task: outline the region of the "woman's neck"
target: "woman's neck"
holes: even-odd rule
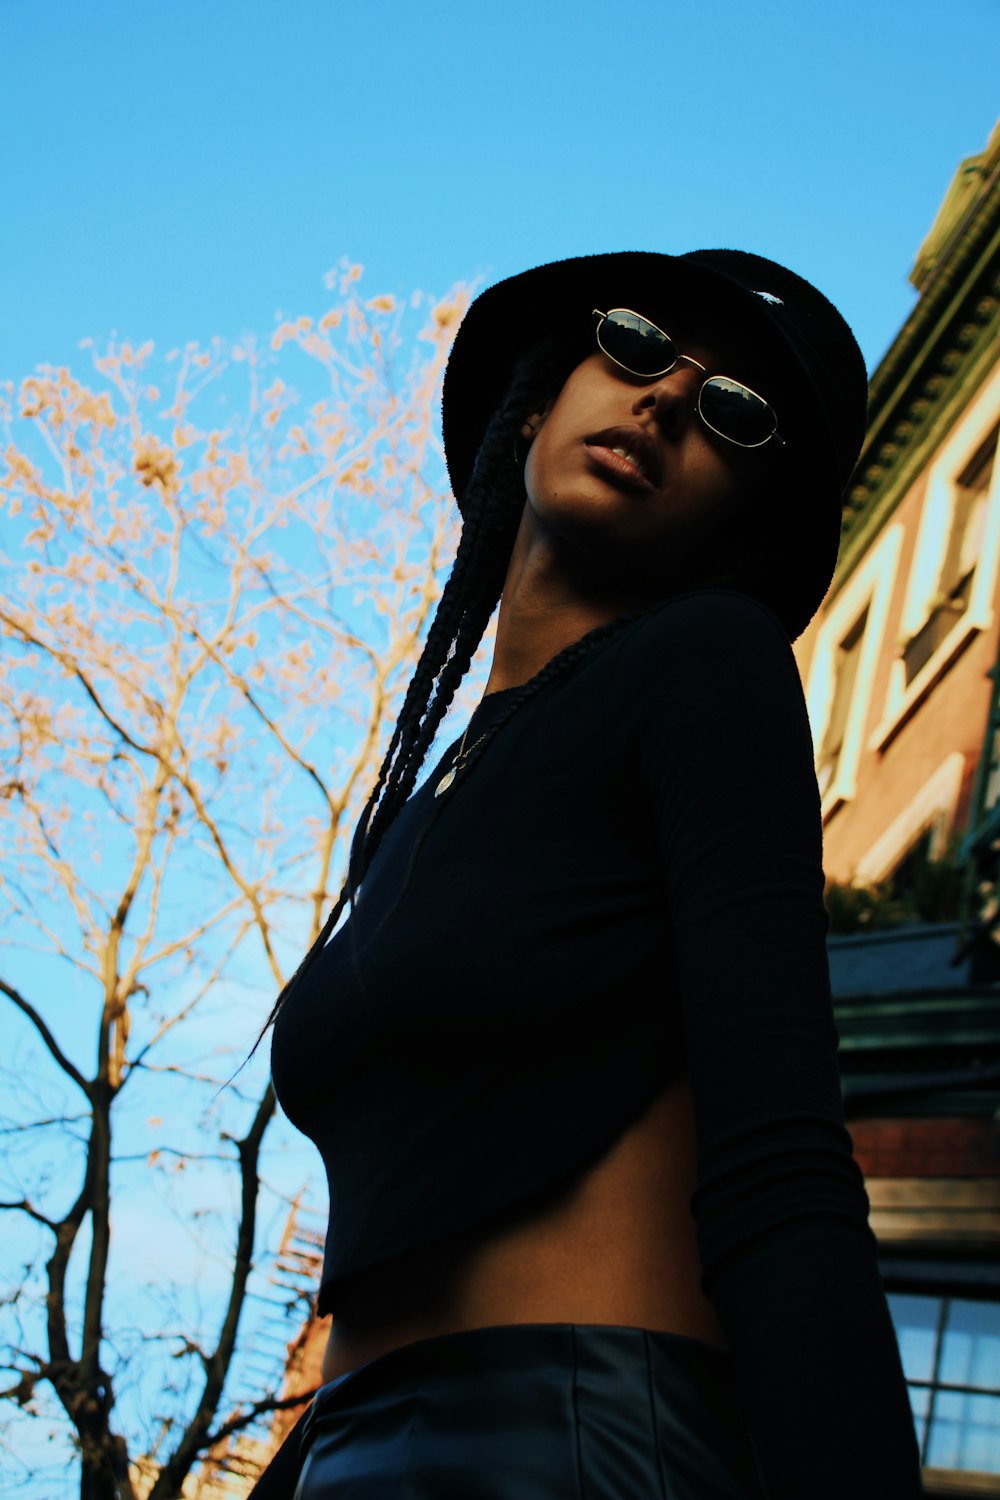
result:
[[[629,613],[636,613],[657,601],[640,597],[633,591],[609,588],[605,577],[597,587],[568,567],[564,551],[543,533],[530,507],[526,508],[515,542],[500,602],[493,661],[485,692],[490,693],[521,685],[537,674],[554,656],[596,628]]]

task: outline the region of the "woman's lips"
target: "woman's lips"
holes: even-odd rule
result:
[[[611,448],[598,443],[587,442],[585,446],[592,459],[597,466],[636,489],[644,492],[653,491],[655,487],[634,462],[615,452]]]

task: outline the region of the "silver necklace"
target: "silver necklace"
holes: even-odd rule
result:
[[[476,747],[486,736],[485,731],[466,751],[465,744],[471,725],[471,719],[462,739],[459,751],[451,767],[437,784],[434,795],[437,797],[443,794],[453,783],[468,757]]]

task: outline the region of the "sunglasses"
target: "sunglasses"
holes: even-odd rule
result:
[[[691,357],[679,353],[671,338],[653,323],[629,309],[617,308],[606,313],[594,308],[593,315],[600,319],[595,332],[598,346],[607,357],[628,372],[646,379],[653,379],[668,373],[683,359],[704,372],[705,368]],[[785,441],[777,434],[777,418],[773,409],[760,395],[741,383],[717,374],[706,379],[700,387],[697,406],[698,414],[709,429],[725,439],[745,448],[757,448],[772,439],[782,447]]]

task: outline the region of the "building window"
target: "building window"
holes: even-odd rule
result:
[[[898,623],[893,622],[893,640],[881,719],[866,741],[867,750],[883,751],[901,727],[921,705],[971,641],[995,626],[995,601],[1000,553],[1000,368],[998,362],[954,422],[922,474],[909,489],[902,511],[909,517],[919,508],[916,539],[908,564],[905,597]]]
[[[820,797],[824,796],[835,777],[849,719],[850,711],[869,611],[868,606],[837,644],[834,671],[834,685],[830,711],[816,766]]]
[[[948,635],[958,619],[968,608],[976,565],[982,547],[987,513],[987,503],[1000,430],[998,425],[989,435],[954,481],[948,539],[932,607],[926,621],[907,644],[903,653],[906,687],[910,683]]]
[[[1000,1474],[1000,1303],[953,1297],[887,1293],[910,1395],[922,1463],[926,1467]]]
[[[918,899],[938,832],[935,827],[930,827],[910,847],[890,875],[893,898],[910,906]],[[918,914],[913,920],[922,920]]]
[[[897,575],[904,532],[902,524],[896,521],[884,528],[832,604],[817,633],[809,667],[806,700],[814,748],[823,822],[827,823],[836,810],[856,795],[858,769],[865,746],[865,737],[876,674],[885,640],[888,609]]]

